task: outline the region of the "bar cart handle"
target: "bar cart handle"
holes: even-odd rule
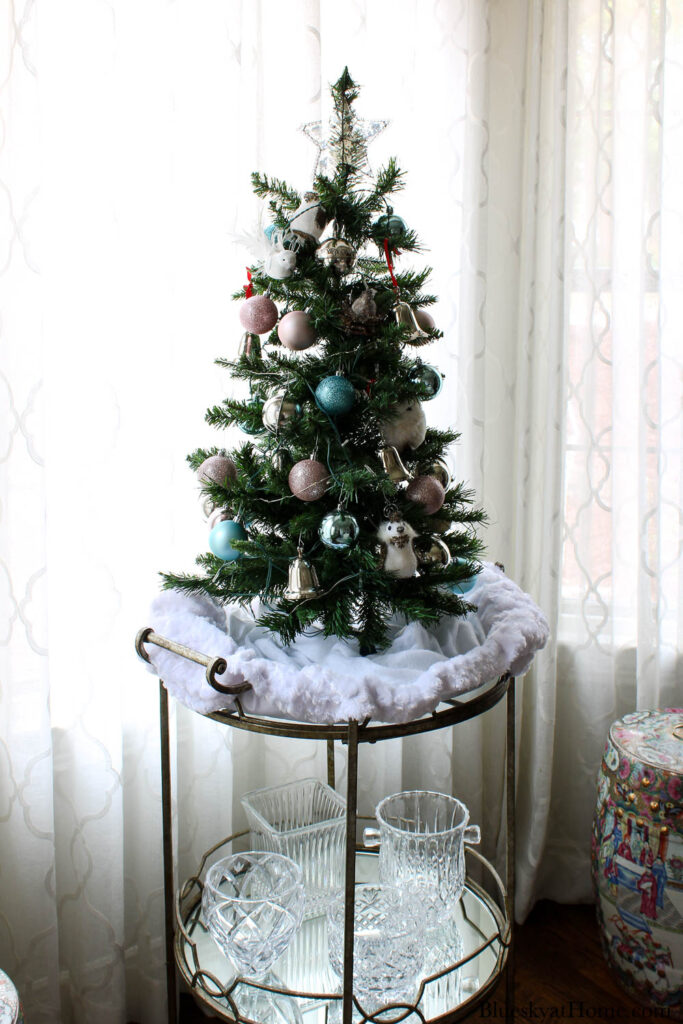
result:
[[[481,843],[481,836],[480,827],[476,825],[466,826],[464,833],[464,842],[472,845]]]

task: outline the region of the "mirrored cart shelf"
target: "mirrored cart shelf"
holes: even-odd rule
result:
[[[505,1019],[510,1024],[514,1018],[512,915],[514,882],[515,680],[508,674],[468,695],[443,702],[430,714],[407,723],[388,725],[368,720],[325,725],[274,719],[246,713],[239,698],[250,686],[223,687],[217,678],[226,669],[223,660],[190,649],[142,628],[135,645],[139,656],[150,661],[144,644],[154,644],[205,667],[208,683],[225,696],[229,709],[206,716],[230,727],[281,737],[325,740],[327,745],[327,783],[335,787],[335,742],[347,746],[345,890],[345,979],[338,979],[329,965],[325,916],[305,920],[291,945],[273,969],[290,992],[273,998],[295,1000],[306,1024],[353,1024],[367,1020],[352,993],[354,896],[356,883],[377,880],[377,854],[357,848],[358,745],[452,727],[481,715],[505,699],[507,706],[505,767],[506,789],[506,866],[505,887],[491,865],[472,846],[466,846],[467,874],[465,891],[456,913],[455,926],[442,931],[431,952],[414,1003],[376,1013],[369,1019],[380,1024],[447,1024],[464,1019],[489,996],[505,970]],[[250,984],[239,980],[201,921],[202,871],[220,855],[248,847],[248,832],[232,835],[206,853],[196,875],[175,892],[172,831],[172,800],[168,692],[159,681],[167,987],[169,1024],[177,1024],[176,970],[206,1012],[222,1020],[238,1021],[239,986]]]
[[[503,885],[492,866],[476,851],[468,847],[467,852],[493,893],[468,877],[464,894],[450,923],[434,935],[439,945],[427,955],[425,969],[412,1006],[386,1007],[381,1011],[383,1020],[401,1018],[433,1022],[447,1017],[450,1022],[464,1018],[485,999],[504,967],[510,940],[510,927],[505,910]],[[225,840],[206,854],[197,874],[187,881],[177,893],[175,916],[175,957],[181,976],[207,1012],[220,1019],[234,1021],[240,1000],[240,987],[251,984],[239,980],[229,960],[222,953],[204,925],[201,913],[204,868],[208,862],[231,852],[232,846],[244,846],[245,833],[240,833]],[[342,984],[329,965],[326,916],[322,915],[305,921],[295,939],[272,969],[285,987],[276,990],[278,997],[296,1001],[304,1024],[324,1024],[341,1019]],[[378,856],[370,851],[356,851],[356,882],[377,882]],[[356,1001],[353,1020],[367,1020]]]

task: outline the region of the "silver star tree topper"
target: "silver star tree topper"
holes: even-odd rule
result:
[[[316,146],[317,152],[313,176],[321,174],[332,178],[342,163],[350,165],[358,172],[369,171],[368,146],[387,126],[389,122],[385,120],[370,120],[359,118],[351,106],[360,92],[346,67],[340,78],[332,87],[334,110],[326,131],[321,120],[305,123],[300,129]]]

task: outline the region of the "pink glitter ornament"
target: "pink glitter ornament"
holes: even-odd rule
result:
[[[289,474],[288,481],[291,492],[302,501],[315,501],[322,497],[327,489],[329,478],[328,468],[318,460],[308,459],[297,462],[292,468]]]
[[[224,455],[215,455],[209,457],[202,462],[197,471],[198,480],[202,483],[213,483],[218,485],[227,487],[229,483],[237,478],[237,468],[233,460]]]
[[[239,315],[242,326],[249,332],[260,335],[270,332],[278,321],[278,308],[270,298],[264,295],[257,295],[246,299],[240,308]]]
[[[426,514],[433,514],[441,508],[445,499],[445,490],[441,483],[433,477],[426,475],[422,475],[415,478],[408,486],[405,493],[408,499],[418,504],[422,505]]]

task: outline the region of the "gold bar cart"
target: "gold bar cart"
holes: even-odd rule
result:
[[[424,1024],[446,1024],[466,1019],[491,993],[505,971],[505,1021],[510,1024],[514,1021],[513,925],[515,878],[515,679],[507,674],[470,696],[446,700],[429,715],[401,724],[378,724],[369,719],[326,726],[247,714],[239,697],[251,688],[249,682],[226,687],[216,678],[226,670],[226,661],[197,652],[144,628],[135,639],[138,656],[149,662],[145,644],[158,646],[205,667],[208,684],[228,698],[229,708],[206,716],[234,728],[280,737],[325,741],[327,746],[327,782],[335,787],[335,742],[347,745],[346,886],[344,950],[345,967],[342,991],[311,990],[316,964],[292,965],[287,979],[291,986],[279,993],[293,998],[314,1023],[326,1024],[331,1008],[341,1007],[341,1024],[374,1022],[374,1016],[365,1014],[353,995],[354,891],[358,873],[371,876],[376,856],[357,844],[358,745],[414,735],[452,727],[483,714],[505,699],[507,714],[506,741],[506,882],[505,886],[491,864],[471,846],[467,847],[467,880],[462,902],[463,928],[471,940],[463,957],[422,981],[415,1002],[381,1010],[383,1019],[398,1024],[414,1014]],[[206,852],[196,873],[175,892],[172,835],[171,771],[168,692],[159,680],[166,969],[169,1024],[177,1024],[177,978],[178,972],[206,1012],[223,1020],[242,1024],[232,993],[237,984],[248,984],[235,976],[224,981],[206,967],[207,937],[200,918],[202,886],[201,874],[208,858],[221,848],[242,842],[249,832],[237,833],[222,840]],[[309,959],[325,959],[326,936],[314,934],[315,923],[304,923],[303,941]],[[465,968],[477,970],[481,983],[463,999],[457,980]],[[304,969],[308,987],[299,985],[296,975]],[[453,992],[458,992],[457,1004],[448,1005]]]

